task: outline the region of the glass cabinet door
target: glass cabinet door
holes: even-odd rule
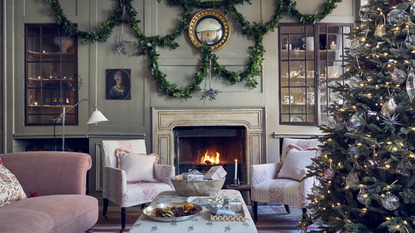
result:
[[[350,42],[346,35],[351,32],[351,26],[333,26],[330,24],[324,24],[320,25],[317,25],[318,29],[319,47],[319,62],[318,71],[320,75],[319,84],[319,108],[320,122],[327,122],[328,114],[325,110],[331,103],[338,102],[342,102],[342,100],[338,94],[333,92],[329,86],[335,86],[337,82],[342,82],[341,76],[344,72],[344,65],[343,56],[345,53],[345,48],[349,46]]]
[[[327,119],[327,114],[325,110],[330,103],[338,99],[327,86],[334,85],[339,80],[339,76],[344,73],[342,65],[344,65],[342,56],[346,45],[346,34],[350,32],[352,24],[343,25],[335,24],[318,24],[314,25],[304,24],[281,23],[279,30],[279,35],[280,99],[280,124],[307,125],[315,125]]]
[[[316,89],[315,86],[315,64],[314,41],[314,27],[309,25],[299,25],[287,27],[280,25],[280,40],[281,44],[280,57],[280,91],[281,95],[280,108],[281,115],[280,122],[304,122],[315,123],[315,117],[316,107],[314,99]]]
[[[58,25],[52,24],[41,25],[29,24],[25,24],[25,82],[26,86],[25,117],[25,125],[43,125],[54,124],[51,120],[57,118],[62,112],[64,106],[68,109],[78,102],[78,97],[77,57],[77,38],[67,36]],[[77,113],[77,108],[73,108],[67,115],[65,124],[74,125],[78,124]]]

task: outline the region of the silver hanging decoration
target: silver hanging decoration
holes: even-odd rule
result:
[[[123,34],[123,22],[122,24],[121,41],[116,44],[113,49],[117,52],[120,53],[121,53],[126,56],[127,52],[125,45],[131,43],[131,41],[124,41]],[[126,15],[125,4],[123,7],[123,13],[121,17],[124,17]]]
[[[349,186],[355,186],[359,185],[359,178],[357,174],[358,173],[353,170],[348,174],[348,176],[346,178],[346,185]]]
[[[374,35],[377,36],[381,37],[385,35],[386,33],[384,26],[384,24],[383,23],[379,23],[381,24],[377,25],[375,30]]]
[[[363,49],[360,45],[359,41],[357,39],[353,39],[350,43],[351,43],[349,48],[349,52],[351,56],[356,56],[362,53]]]
[[[381,109],[381,114],[386,117],[394,114],[397,106],[395,101],[393,97],[390,97],[388,101],[384,103]]]
[[[406,39],[405,38],[404,42],[407,47],[413,46],[413,42],[412,37],[411,37],[409,28],[408,27]]]
[[[212,61],[210,57],[209,59],[209,88],[202,96],[201,100],[205,99],[205,98],[209,97],[209,99],[212,103],[212,100],[216,100],[216,96],[220,93],[222,93],[219,90],[213,89],[211,84],[212,82],[211,75],[212,65]]]
[[[390,75],[392,81],[395,82],[401,83],[405,81],[406,79],[406,72],[403,71],[399,69],[395,68],[393,72],[385,72]]]
[[[415,74],[412,67],[411,66],[406,82],[406,89],[411,102],[412,102],[415,96]]]

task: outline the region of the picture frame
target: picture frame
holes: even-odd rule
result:
[[[131,69],[106,69],[106,99],[117,100],[127,100],[131,99]]]

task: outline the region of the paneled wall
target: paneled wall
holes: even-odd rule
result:
[[[319,130],[315,127],[278,126],[278,65],[277,30],[266,35],[263,42],[266,51],[262,77],[258,77],[258,87],[252,90],[243,82],[232,86],[227,80],[212,77],[212,87],[221,91],[215,101],[201,100],[203,92],[195,93],[191,99],[185,100],[168,97],[157,91],[157,83],[151,76],[148,67],[148,56],[135,56],[137,41],[128,24],[114,28],[113,33],[106,43],[99,42],[86,45],[79,44],[78,50],[79,68],[78,72],[83,81],[83,85],[79,92],[79,99],[90,98],[110,121],[94,125],[85,125],[93,108],[90,104],[79,104],[79,126],[66,126],[67,137],[80,137],[89,138],[89,148],[95,164],[96,151],[100,138],[132,138],[145,136],[148,150],[153,147],[152,137],[152,108],[167,108],[186,109],[190,108],[207,109],[264,108],[263,143],[265,161],[274,162],[279,160],[279,141],[273,134],[311,135],[318,134]],[[55,23],[53,12],[45,0],[5,0],[3,12],[8,12],[5,18],[5,76],[7,80],[2,90],[6,90],[5,99],[4,151],[9,152],[22,151],[32,138],[50,138],[53,133],[53,126],[24,126],[24,24],[29,23]],[[176,41],[180,46],[174,50],[160,48],[159,69],[167,74],[167,78],[183,87],[192,83],[194,79],[194,74],[198,71],[201,58],[199,50],[190,42],[188,34],[184,32]],[[134,0],[132,3],[136,10],[141,29],[148,36],[171,34],[181,18],[182,8],[172,7],[164,0],[160,3],[154,0]],[[110,16],[118,1],[112,0],[61,0],[61,5],[68,19],[77,24],[79,29],[85,31],[99,31],[99,25]],[[241,28],[228,16],[232,32],[228,44],[222,49],[214,53],[219,57],[219,63],[231,70],[243,70],[249,58],[248,47],[254,43],[241,33]],[[106,69],[118,69],[116,68],[131,69],[131,100],[105,100],[105,79]],[[275,10],[275,0],[254,0],[251,5],[247,3],[236,8],[250,21],[270,20]],[[355,0],[343,0],[333,12],[324,22],[354,22],[357,9]],[[303,13],[312,13],[323,8],[320,6],[328,0],[297,0],[298,9]],[[124,40],[133,42],[127,45],[127,56],[115,52],[114,45],[120,41],[122,31]],[[295,22],[298,20],[284,15],[283,22]],[[210,88],[206,78],[201,85],[202,89]],[[99,187],[95,183],[95,175],[89,188]],[[96,170],[95,166],[89,172],[95,174]]]

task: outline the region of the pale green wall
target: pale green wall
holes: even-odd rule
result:
[[[232,86],[225,80],[218,81],[214,77],[213,88],[222,91],[216,101],[200,100],[202,93],[196,93],[191,100],[179,100],[157,92],[157,87],[148,70],[148,58],[144,56],[135,56],[137,42],[128,26],[124,24],[124,39],[134,42],[128,46],[129,52],[127,56],[115,53],[113,47],[119,38],[121,27],[116,27],[112,36],[104,43],[96,43],[83,46],[79,44],[79,74],[84,83],[79,92],[79,99],[88,98],[94,101],[110,121],[96,125],[85,125],[93,108],[88,104],[79,104],[79,126],[67,126],[66,131],[68,137],[108,137],[120,135],[146,135],[148,151],[151,146],[151,107],[200,108],[229,108],[258,107],[265,108],[265,118],[264,153],[268,161],[278,161],[278,140],[272,136],[274,132],[280,135],[312,135],[320,133],[317,127],[310,127],[283,126],[279,125],[278,107],[278,60],[277,45],[278,31],[270,32],[263,41],[266,51],[262,78],[258,78],[259,83],[258,88],[251,90],[243,83]],[[5,60],[3,64],[6,68],[4,73],[7,78],[3,90],[5,94],[5,129],[4,148],[5,152],[23,151],[28,140],[13,140],[13,138],[27,139],[39,137],[50,138],[53,133],[53,127],[24,127],[24,35],[24,23],[54,23],[53,13],[49,5],[43,0],[5,0],[5,9],[8,13],[5,19]],[[182,87],[193,82],[193,74],[199,69],[200,53],[188,39],[188,35],[185,33],[176,40],[181,46],[175,50],[160,49],[160,69],[167,74],[168,79],[177,83]],[[165,35],[173,30],[181,18],[182,9],[178,7],[169,7],[166,0],[159,3],[155,0],[134,0],[133,5],[137,10],[137,19],[141,21],[140,25],[143,32],[148,36]],[[77,24],[81,30],[98,30],[99,24],[110,15],[117,2],[113,0],[60,0],[62,7],[69,20]],[[219,63],[233,70],[243,69],[248,60],[247,46],[254,44],[241,33],[240,25],[234,23],[228,15],[232,29],[232,34],[228,43],[223,49],[216,52],[219,57]],[[132,77],[132,100],[105,100],[105,69],[120,68],[131,69]],[[269,20],[275,11],[275,0],[252,0],[252,5],[247,4],[236,7],[250,21]],[[343,0],[333,12],[324,22],[354,23],[357,9],[355,0]],[[317,10],[321,10],[321,4],[328,0],[297,0],[298,9],[303,13],[313,13]],[[282,22],[297,22],[297,20],[284,15]],[[202,87],[208,87],[208,82],[202,82]],[[90,141],[90,148],[94,147]]]

